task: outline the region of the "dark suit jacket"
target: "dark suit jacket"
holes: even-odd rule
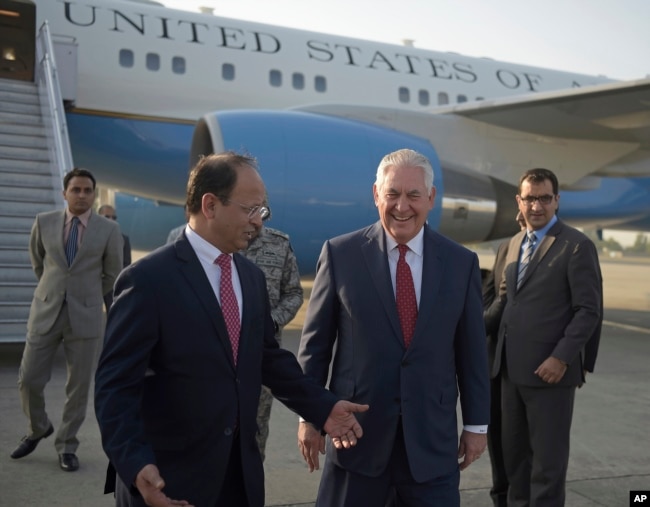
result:
[[[198,507],[216,505],[230,455],[235,431],[239,431],[245,486],[252,507],[261,507],[264,502],[263,468],[255,438],[257,407],[262,383],[270,387],[277,398],[295,411],[322,426],[337,398],[303,375],[295,358],[290,352],[280,349],[275,339],[263,272],[239,253],[234,256],[243,294],[242,324],[237,367],[233,362],[230,342],[220,307],[199,260],[183,234],[175,243],[163,247],[122,271],[115,285],[115,300],[109,313],[104,347],[96,374],[95,407],[104,449],[124,483],[131,486],[139,470],[148,463],[157,464],[166,483],[165,493],[172,498],[185,499]]]
[[[589,358],[585,362],[585,345],[594,338],[596,349],[602,317],[602,279],[597,252],[594,243],[582,233],[559,220],[544,237],[536,249],[525,274],[521,287],[517,290],[517,268],[521,245],[525,235],[525,230],[511,239],[506,260],[505,279],[500,291],[505,305],[502,316],[493,375],[500,371],[504,349],[507,363],[508,374],[513,383],[527,386],[552,387],[533,373],[546,358],[553,356],[567,363],[568,369],[561,381],[554,386],[578,386],[584,381],[583,369],[594,366],[596,351],[592,343]]]
[[[68,267],[63,242],[63,233],[65,218],[64,209],[37,214],[31,232],[29,249],[32,265],[38,281],[31,306],[27,327],[29,333],[39,335],[47,333],[52,327],[65,300],[67,304],[73,335],[78,338],[100,338],[103,334],[103,295],[110,290],[122,267],[122,238],[117,224],[92,212],[84,235],[72,265]]]
[[[404,346],[387,259],[385,235],[382,225],[378,222],[367,228],[326,241],[320,255],[299,350],[299,359],[305,372],[325,386],[335,343],[336,348],[329,385],[331,390],[340,397],[361,403],[370,403],[370,410],[358,417],[364,428],[364,436],[354,448],[339,453],[329,443],[326,457],[347,470],[368,476],[378,476],[388,464],[401,413],[408,459],[414,477],[418,482],[449,474],[458,468],[457,456],[458,442],[456,407],[459,390],[464,424],[481,425],[489,423],[489,387],[478,260],[474,253],[425,227],[421,301],[414,335],[408,351]]]
[[[498,338],[498,332],[501,315],[501,311],[495,308],[499,306],[494,304],[499,296],[499,291],[503,278],[507,252],[508,253],[509,239],[499,244],[495,257],[493,268],[489,273],[483,285],[482,297],[483,295],[484,317],[487,339],[488,363],[491,369],[494,362],[495,354]]]

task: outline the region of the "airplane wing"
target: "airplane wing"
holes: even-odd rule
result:
[[[588,87],[474,102],[436,108],[421,112],[397,109],[342,105],[317,105],[299,108],[311,112],[339,116],[379,124],[421,136],[429,140],[440,156],[441,162],[473,169],[513,183],[525,169],[537,166],[548,167],[556,171],[564,189],[577,189],[589,187],[589,177],[599,176],[620,177],[650,176],[650,79],[608,83]]]

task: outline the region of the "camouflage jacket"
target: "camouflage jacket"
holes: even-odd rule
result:
[[[281,231],[263,226],[258,237],[253,240],[247,249],[240,252],[259,267],[265,274],[271,309],[271,314],[279,330],[294,318],[303,303],[303,293],[296,259],[287,234]]]

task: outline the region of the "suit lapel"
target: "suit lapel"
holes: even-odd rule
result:
[[[393,334],[400,342],[403,346],[403,338],[396,305],[395,296],[393,289],[388,262],[384,232],[380,222],[378,222],[370,227],[366,235],[367,241],[361,245],[361,250],[367,265],[369,273],[372,274],[371,278],[393,330]]]
[[[545,235],[531,257],[529,265],[525,273],[519,290],[523,287],[535,271],[548,251],[555,241],[557,235],[562,228],[562,223],[558,220]]]
[[[65,211],[61,211],[48,216],[47,219],[44,215],[41,219],[41,230],[40,232],[43,244],[53,246],[52,252],[59,263],[64,269],[68,269],[67,259],[65,254],[65,250],[63,242],[63,233],[65,222]]]
[[[83,237],[73,261],[71,267],[75,265],[79,260],[83,258],[90,247],[89,245],[93,245],[99,241],[103,233],[103,225],[100,220],[94,218],[95,214],[91,213],[89,217],[86,229],[84,231]],[[64,259],[65,257],[65,251],[64,253]]]
[[[437,239],[433,232],[425,224],[423,243],[422,275],[420,300],[418,316],[412,342],[412,346],[416,342],[418,335],[423,331],[431,328],[428,322],[432,316],[434,312],[422,310],[435,307],[435,301],[439,297],[440,285],[444,263],[440,255],[440,249],[436,247]]]
[[[191,291],[195,293],[200,304],[209,317],[217,333],[217,336],[226,356],[230,359],[230,364],[235,368],[231,345],[225,321],[217,298],[202,266],[194,251],[186,238],[183,234],[175,244],[176,254],[181,263],[180,269],[184,276]]]

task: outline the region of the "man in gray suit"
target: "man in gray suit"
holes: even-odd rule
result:
[[[570,432],[576,387],[584,383],[584,370],[593,370],[602,315],[602,280],[596,246],[581,232],[563,223],[556,215],[559,204],[558,181],[554,173],[546,169],[531,169],[521,177],[516,198],[528,227],[510,240],[498,303],[504,306],[492,373],[502,377],[502,429],[504,460],[509,483],[508,506],[558,507],[564,505],[570,442]]]
[[[114,282],[122,267],[122,238],[118,224],[92,212],[96,183],[92,174],[87,170],[76,168],[65,175],[63,195],[67,203],[67,209],[42,213],[37,216],[32,228],[29,248],[32,265],[38,280],[28,318],[26,343],[21,363],[18,382],[23,410],[29,421],[28,433],[10,456],[15,460],[32,453],[40,441],[55,431],[45,409],[44,389],[51,376],[52,364],[59,344],[63,344],[67,368],[66,399],[61,423],[55,439],[55,447],[59,455],[59,465],[65,471],[76,471],[80,465],[76,453],[79,442],[76,435],[85,417],[88,395],[98,342],[103,335],[103,295],[111,290]]]

